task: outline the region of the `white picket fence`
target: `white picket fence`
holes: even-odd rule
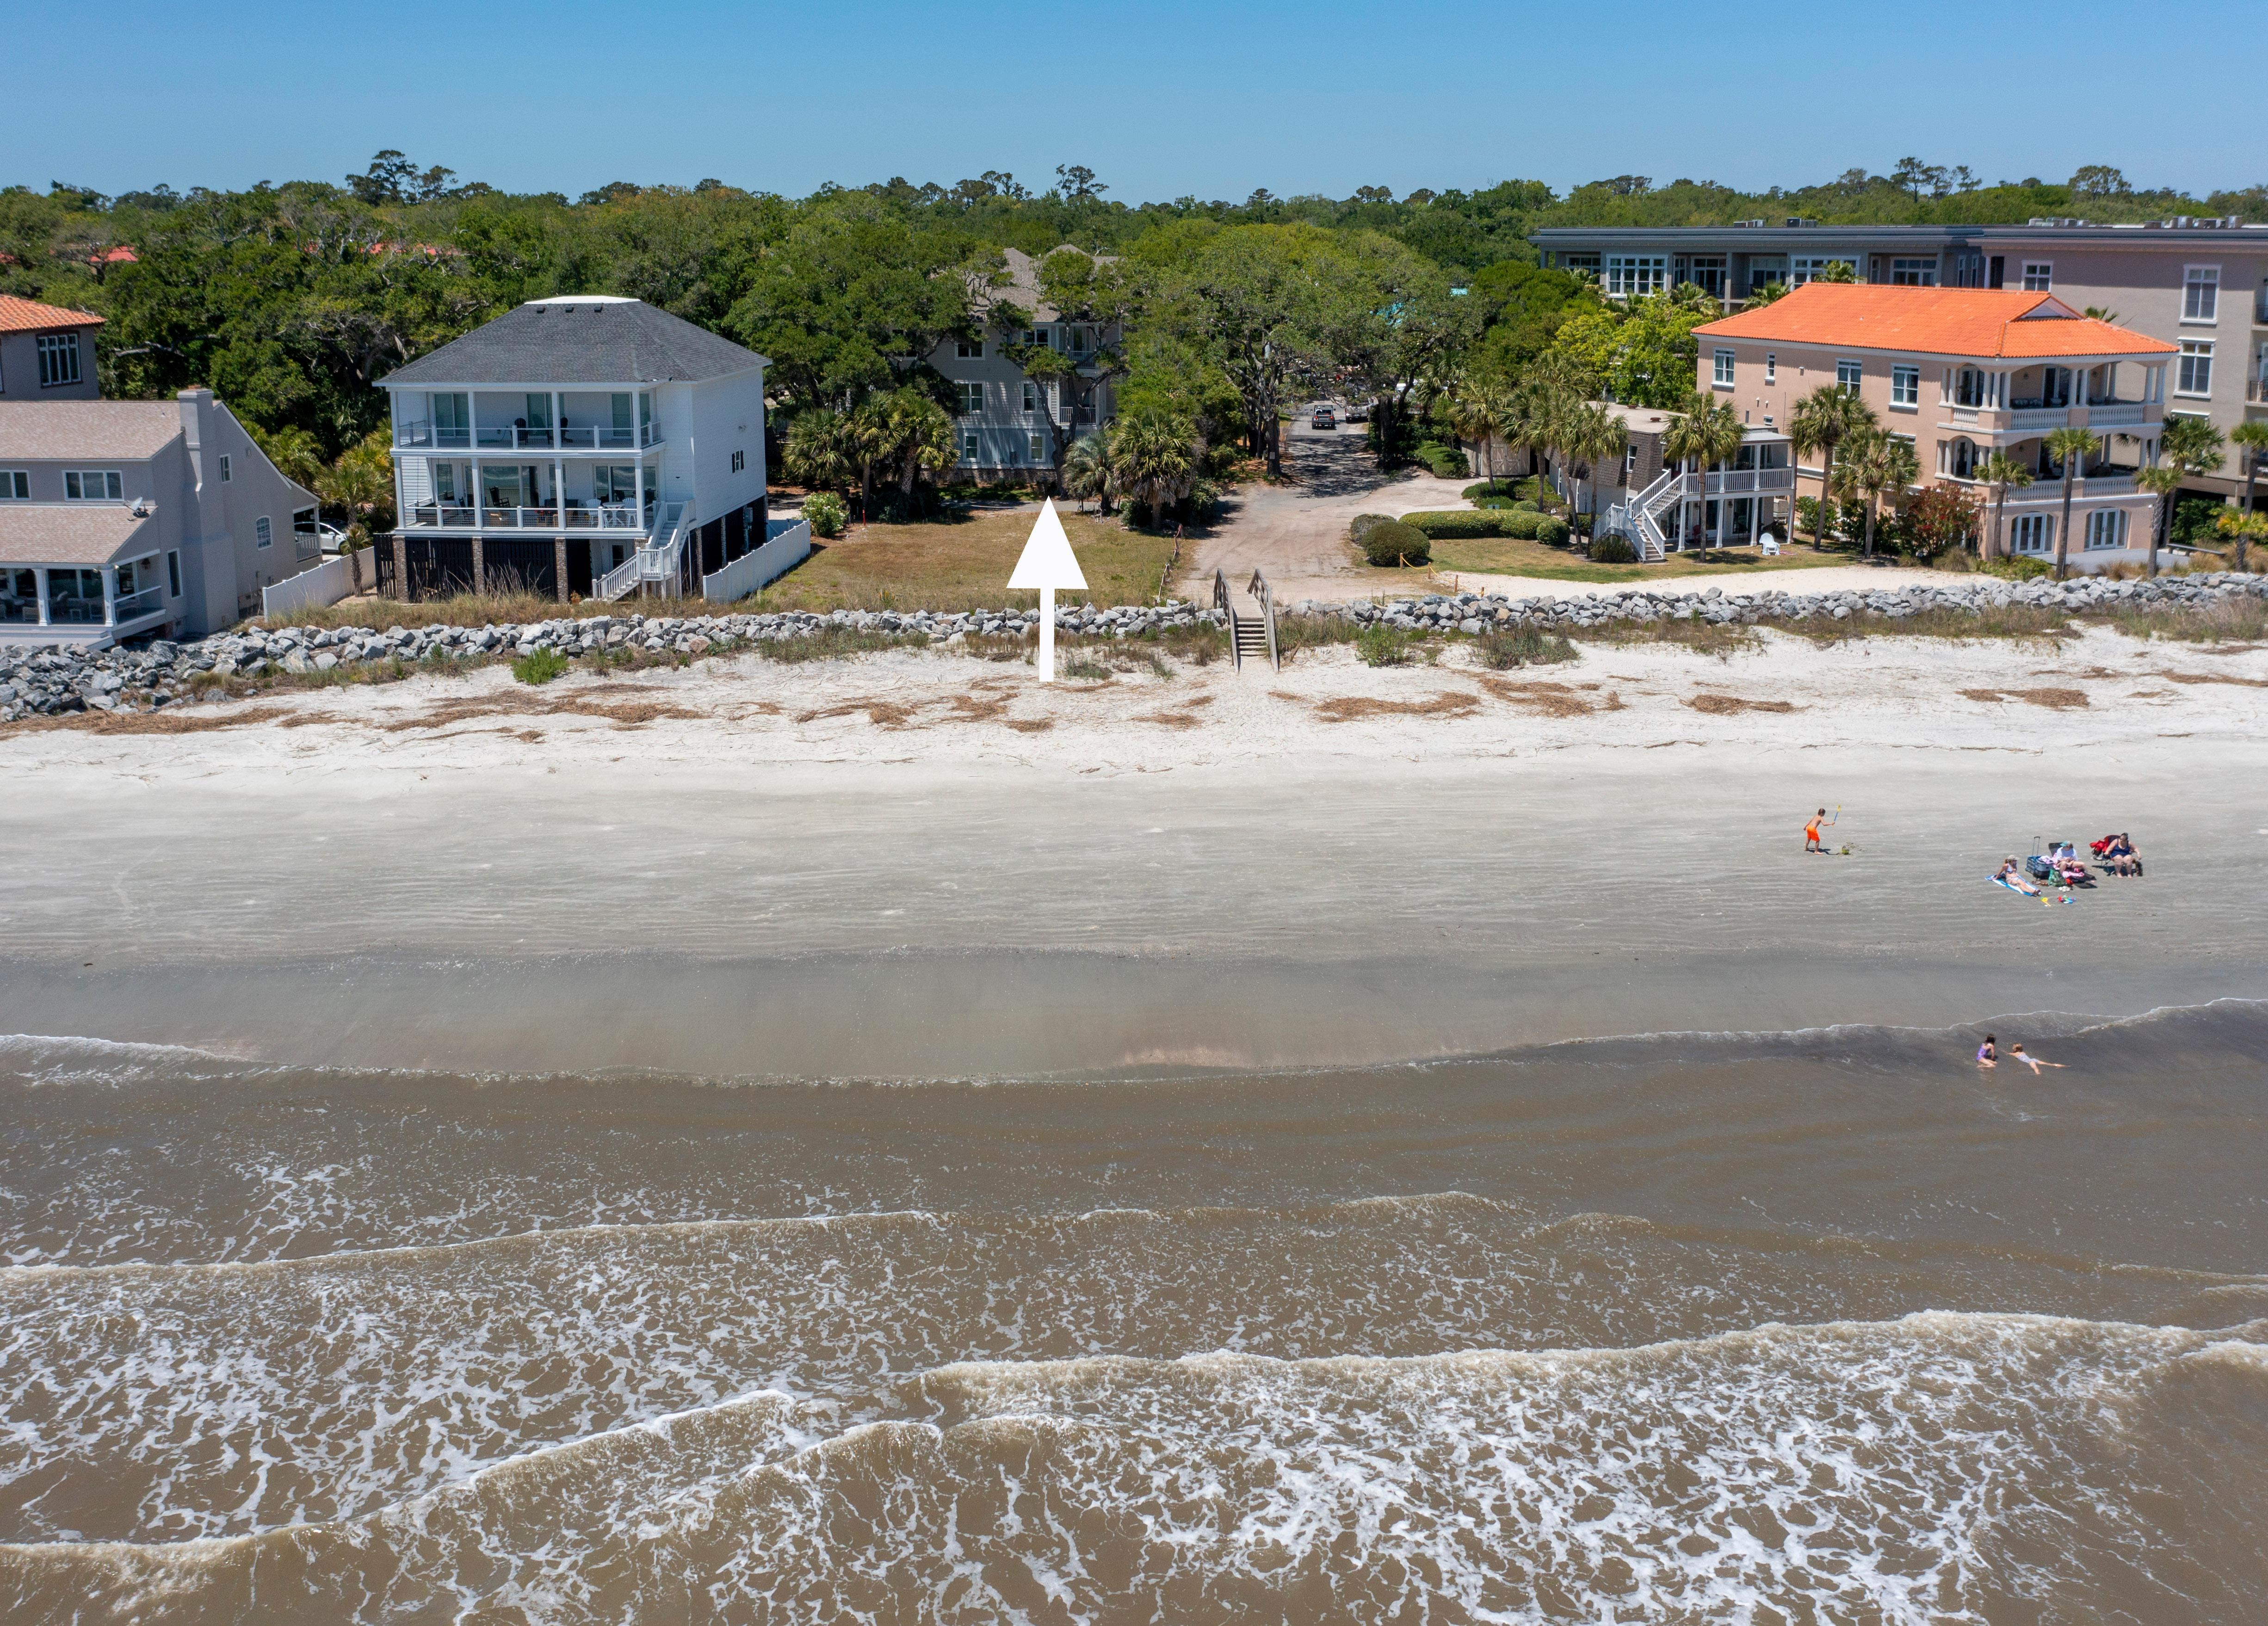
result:
[[[261,599],[262,614],[271,616],[311,606],[329,606],[357,592],[360,585],[356,573],[359,555],[343,554],[330,556],[313,568],[262,589]],[[375,561],[363,567],[374,582]]]
[[[755,549],[725,564],[721,570],[702,577],[703,596],[711,601],[729,603],[745,598],[803,560],[811,552],[812,540],[808,520],[770,521],[767,541]]]

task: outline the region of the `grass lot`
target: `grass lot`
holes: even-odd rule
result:
[[[760,609],[924,608],[941,611],[1036,604],[1037,593],[1008,593],[1005,585],[1035,522],[1035,512],[1029,509],[1010,512],[982,512],[957,520],[867,526],[815,546],[813,555],[740,608]],[[1152,600],[1174,548],[1173,539],[1126,529],[1115,523],[1058,509],[1088,585],[1087,593],[1059,593],[1059,602],[1086,600],[1103,607]]]
[[[1778,557],[1766,558],[1749,548],[1678,554],[1658,564],[1595,564],[1571,548],[1555,548],[1540,542],[1504,538],[1439,539],[1432,545],[1433,569],[1439,572],[1484,573],[1588,583],[1639,583],[1649,579],[1702,576],[1739,577],[1855,563],[1857,556],[1846,552],[1816,551],[1802,545],[1790,547]]]

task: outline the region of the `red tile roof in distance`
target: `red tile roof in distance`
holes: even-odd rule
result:
[[[2178,347],[2120,327],[2081,316],[2050,294],[2033,291],[1815,283],[1798,287],[1774,303],[1696,327],[1697,335],[1977,358],[2012,358],[2172,354]]]
[[[13,296],[0,295],[0,332],[10,333],[49,330],[64,327],[99,326],[104,320],[91,313],[50,305]]]

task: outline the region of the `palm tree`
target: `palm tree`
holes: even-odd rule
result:
[[[825,408],[814,408],[798,415],[791,427],[785,441],[784,463],[790,478],[810,489],[843,492],[858,475],[850,438],[843,416]]]
[[[2067,578],[2068,535],[2074,483],[2083,468],[2085,460],[2100,452],[2101,441],[2083,427],[2069,425],[2051,431],[2042,441],[2046,452],[2059,461],[2062,472],[2062,517],[2056,539],[2057,579]]]
[[[1787,283],[1775,281],[1756,287],[1743,305],[1743,310],[1756,310],[1770,305],[1784,297],[1791,291]]]
[[[1706,436],[1703,426],[1707,403],[1697,392],[1689,397],[1683,408],[1663,433],[1661,451],[1679,467],[1682,477],[1706,450]],[[1683,548],[1690,532],[1686,519],[1686,502],[1682,482],[1677,506],[1676,536],[1678,548]]]
[[[1472,442],[1483,465],[1483,479],[1493,479],[1490,442],[1493,425],[1492,415],[1482,388],[1469,379],[1460,380],[1447,394],[1447,419],[1452,430],[1461,441]]]
[[[1191,423],[1158,410],[1130,415],[1119,421],[1111,445],[1111,461],[1116,484],[1129,498],[1149,508],[1153,526],[1162,522],[1165,509],[1188,494],[1195,482],[1198,466],[1198,441]]]
[[[941,406],[917,389],[904,388],[894,393],[887,402],[887,419],[890,458],[896,463],[901,501],[909,511],[917,481],[932,481],[958,460],[955,425]]]
[[[1494,412],[1492,428],[1509,451],[1515,448],[1528,454],[1533,468],[1535,463],[1535,453],[1543,448],[1545,440],[1544,427],[1539,411],[1539,392],[1532,386],[1524,386],[1498,394],[1493,399]]]
[[[1853,438],[1839,479],[1840,489],[1860,499],[1865,504],[1863,556],[1873,557],[1878,505],[1885,494],[1904,494],[1918,475],[1918,463],[1911,442],[1880,429],[1870,429]]]
[[[2268,419],[2250,419],[2229,430],[2228,439],[2242,450],[2244,455],[2244,483],[2242,511],[2249,516],[2256,512],[2255,496],[2256,482],[2264,462],[2268,460]],[[2245,542],[2240,539],[2235,563],[2240,570],[2245,568]]]
[[[2183,476],[2178,469],[2161,464],[2139,468],[2133,478],[2136,488],[2155,498],[2152,518],[2148,553],[2147,574],[2154,578],[2158,569],[2157,554],[2162,543],[2172,497],[2182,483]]]
[[[1561,430],[1562,446],[1572,467],[1581,467],[1589,480],[1592,513],[1595,519],[1598,467],[1609,460],[1620,460],[1628,444],[1628,430],[1622,418],[1604,405],[1582,402],[1570,416]]]
[[[1977,476],[1993,493],[1993,516],[1992,534],[1984,556],[1989,559],[2003,554],[2003,521],[2007,490],[2026,488],[2033,483],[2034,477],[2028,465],[1998,450],[1991,453],[1977,469]]]
[[[1697,392],[1688,398],[1681,415],[1664,435],[1663,450],[1680,463],[1690,463],[1696,478],[1696,499],[1705,524],[1705,491],[1707,470],[1734,459],[1744,441],[1746,432],[1734,408]],[[1678,511],[1680,545],[1688,534],[1684,499],[1681,492]],[[1718,533],[1720,542],[1727,505],[1720,497]]]
[[[1108,512],[1112,497],[1111,427],[1106,424],[1076,440],[1066,452],[1063,478],[1066,492],[1083,500],[1096,499],[1104,511]]]
[[[1874,413],[1853,394],[1839,385],[1822,385],[1797,402],[1790,418],[1790,438],[1797,454],[1822,453],[1821,497],[1815,525],[1814,547],[1822,547],[1826,511],[1834,482],[1834,462],[1837,445],[1875,425]]]

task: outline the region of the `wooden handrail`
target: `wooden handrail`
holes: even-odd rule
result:
[[[1233,670],[1241,671],[1241,656],[1238,647],[1236,614],[1224,570],[1216,568],[1213,597],[1214,606],[1225,614],[1227,636],[1231,651]]]
[[[1267,629],[1269,654],[1272,671],[1280,671],[1280,658],[1278,645],[1276,620],[1271,591],[1262,571],[1256,568],[1247,591],[1260,601]]]

